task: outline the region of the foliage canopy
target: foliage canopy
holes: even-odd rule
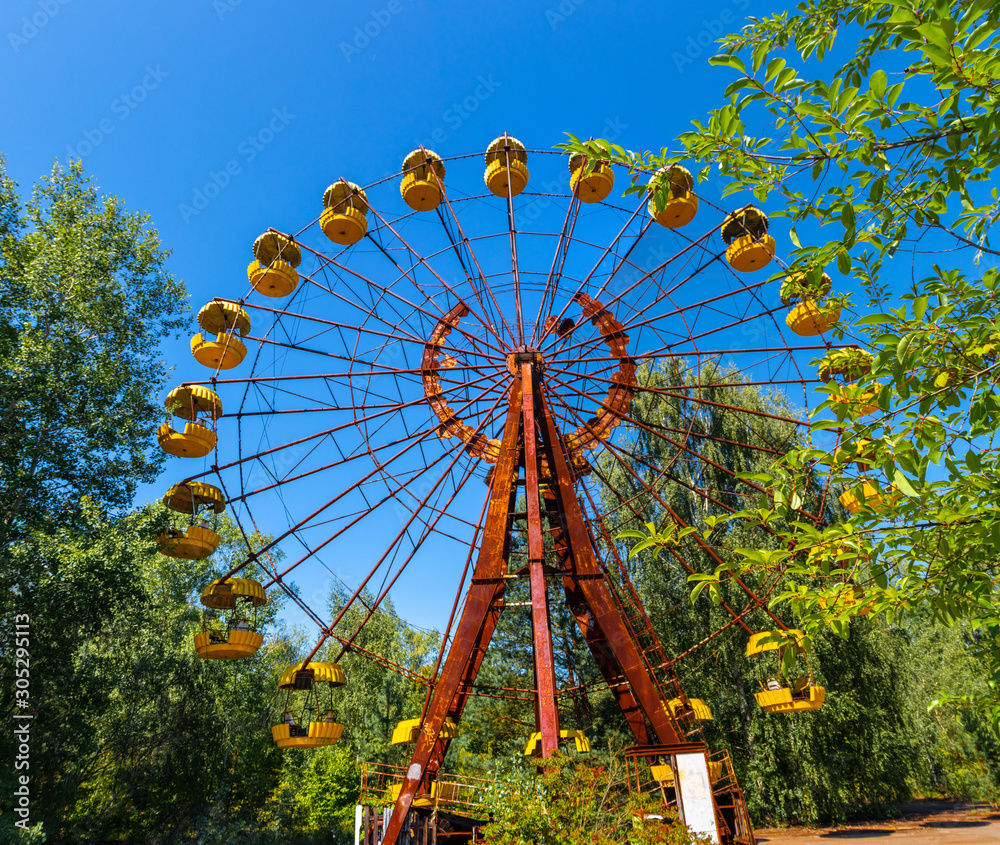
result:
[[[80,498],[87,495],[101,510],[121,512],[131,505],[137,483],[154,479],[162,457],[149,446],[162,413],[155,399],[167,373],[158,355],[158,342],[178,328],[186,293],[165,268],[166,253],[147,216],[126,211],[118,198],[100,196],[77,160],[64,169],[57,166],[35,186],[31,198],[22,206],[0,157],[0,547],[16,541],[32,529],[69,524],[80,512]]]
[[[860,404],[822,403],[813,418],[813,440],[754,479],[771,492],[766,507],[734,516],[767,525],[788,516],[790,504],[811,478],[827,478],[836,490],[857,485],[860,476],[850,460],[829,462],[837,448],[855,456],[862,440],[872,457],[863,476],[881,496],[896,492],[889,510],[865,506],[860,514],[821,529],[795,520],[783,530],[790,572],[811,580],[775,597],[789,604],[812,635],[865,609],[891,620],[924,607],[938,623],[963,626],[968,644],[990,667],[989,691],[968,693],[1000,723],[1000,485],[1000,463],[994,442],[1000,423],[996,393],[1000,320],[996,250],[989,239],[1000,211],[1000,194],[989,183],[1000,161],[998,122],[1000,11],[987,0],[819,0],[802,3],[794,11],[757,19],[721,42],[722,50],[711,62],[735,72],[721,106],[681,137],[679,150],[636,154],[599,140],[565,145],[633,168],[633,192],[642,191],[649,171],[690,157],[704,163],[703,179],[714,164],[728,196],[747,191],[759,202],[780,202],[770,215],[788,220],[789,267],[778,274],[839,272],[833,290],[854,284],[864,299],[852,322],[835,331],[835,338],[867,347],[874,356],[872,370],[845,389],[829,385],[822,392],[877,393],[878,414],[864,417]],[[719,579],[785,564],[750,554],[718,570]],[[864,592],[854,603],[834,602],[845,576]],[[847,546],[831,568],[829,556],[806,557],[809,549]]]

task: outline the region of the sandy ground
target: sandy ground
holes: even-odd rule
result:
[[[843,845],[851,843],[897,845],[1000,845],[1000,811],[987,805],[959,804],[929,800],[919,800],[908,805],[900,818],[886,821],[852,823],[838,828],[807,829],[803,828],[763,829],[756,831],[757,842],[763,845]]]

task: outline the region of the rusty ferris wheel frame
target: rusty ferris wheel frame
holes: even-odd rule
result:
[[[237,412],[238,454],[187,480],[217,477],[246,537],[261,527],[259,501],[304,487],[314,499],[316,481],[332,484],[334,495],[291,523],[228,575],[254,562],[270,574],[265,589],[281,589],[321,630],[308,663],[330,637],[351,651],[428,684],[420,731],[384,840],[395,844],[414,796],[426,790],[443,763],[451,740],[441,735],[447,719],[457,724],[470,696],[499,694],[533,701],[541,756],[554,754],[560,740],[560,688],[554,665],[549,617],[550,594],[557,583],[639,747],[685,747],[701,738],[689,708],[667,707],[668,700],[688,701],[673,667],[724,631],[749,628],[748,614],[759,611],[784,627],[766,608],[767,586],[758,592],[736,579],[747,599],[743,607],[723,606],[731,620],[679,654],[667,656],[632,586],[613,539],[620,525],[641,515],[642,501],[654,501],[682,528],[685,522],[661,495],[667,481],[718,509],[737,509],[675,473],[677,461],[704,461],[695,441],[714,436],[693,429],[698,411],[710,406],[744,421],[748,448],[779,454],[782,444],[754,444],[756,423],[768,416],[796,426],[804,420],[713,401],[699,375],[706,367],[738,369],[741,385],[799,386],[807,406],[809,381],[801,358],[831,348],[831,343],[788,343],[774,308],[763,300],[771,273],[744,276],[728,267],[718,230],[726,211],[702,196],[696,238],[679,229],[658,232],[643,197],[633,206],[583,203],[576,189],[507,195],[458,193],[472,179],[439,179],[443,199],[435,211],[393,213],[391,193],[399,173],[366,187],[370,226],[362,243],[335,251],[309,244],[319,218],[298,231],[285,232],[308,256],[301,284],[283,308],[264,304],[252,289],[234,302],[268,327],[247,337],[258,344],[249,376],[189,382],[243,395]],[[443,542],[462,569],[439,653],[429,680],[356,643],[364,626],[422,555],[441,555]],[[522,576],[529,582],[536,684],[533,690],[478,690],[475,679],[502,611],[506,582]],[[397,533],[370,544],[373,563],[331,621],[325,619],[288,585],[294,570],[385,521],[388,512],[403,522]],[[671,426],[632,416],[632,401],[644,394],[666,397],[691,409],[686,425]],[[746,347],[730,340],[748,323],[761,321],[774,329],[775,342]],[[637,256],[656,232],[669,240],[669,253],[651,267]],[[661,441],[671,456],[656,465],[633,444],[635,433]],[[514,519],[521,520],[526,566],[510,571]],[[647,376],[667,360],[688,377],[673,385]],[[336,630],[352,607],[362,607],[362,620],[348,636]],[[558,228],[532,229],[537,209],[562,217]],[[280,565],[270,553],[294,543],[303,551]],[[669,552],[682,571],[694,571],[681,545]],[[451,170],[462,170],[476,154],[443,159]],[[762,490],[715,463],[750,495]],[[716,552],[694,533],[691,542],[717,561]],[[550,151],[527,151],[531,157],[563,157]],[[515,513],[520,491],[527,511]],[[335,425],[312,423],[333,414]],[[719,288],[702,295],[707,280]]]

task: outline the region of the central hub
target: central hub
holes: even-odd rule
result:
[[[508,371],[515,375],[519,374],[521,365],[525,363],[530,363],[535,366],[536,372],[540,373],[544,371],[544,362],[541,353],[536,349],[523,347],[515,350],[508,355],[506,360]]]

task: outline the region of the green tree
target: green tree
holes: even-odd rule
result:
[[[32,819],[43,820],[49,843],[122,838],[129,841],[162,842],[199,830],[222,818],[229,827],[251,825],[278,778],[281,757],[270,738],[278,674],[292,658],[292,647],[279,628],[253,658],[231,664],[200,660],[191,645],[194,633],[200,629],[198,596],[210,580],[228,569],[243,542],[233,525],[223,522],[224,543],[213,561],[182,561],[166,558],[156,552],[155,535],[165,522],[159,506],[111,520],[89,507],[73,527],[24,539],[9,550],[17,571],[28,571],[27,562],[42,560],[45,576],[31,585],[32,607],[49,609],[31,614],[31,763]],[[273,621],[279,607],[271,598],[261,622]],[[4,689],[1,705],[10,713],[12,694]],[[5,795],[14,794],[5,771]],[[3,738],[4,753],[10,753],[10,740]]]
[[[56,166],[22,203],[0,157],[0,620],[0,661],[14,666],[13,615],[30,615],[30,710],[33,717],[31,776],[34,817],[43,820],[50,838],[59,837],[92,773],[86,772],[96,750],[94,727],[114,698],[115,673],[100,677],[103,644],[126,630],[141,637],[141,610],[153,591],[144,580],[144,562],[154,556],[151,538],[161,520],[150,512],[127,514],[137,483],[153,479],[161,458],[149,448],[162,412],[154,400],[168,370],[156,353],[158,342],[178,327],[185,291],[164,268],[166,255],[147,216],[128,212],[116,198],[100,196],[76,161],[66,169]],[[14,706],[11,688],[0,692],[0,705],[9,715]],[[127,651],[115,656],[124,668]]]
[[[993,444],[1000,422],[996,397],[1000,311],[991,231],[1000,213],[1000,195],[989,184],[1000,161],[1000,137],[996,130],[999,81],[1000,12],[989,0],[818,0],[757,20],[721,41],[722,51],[710,61],[735,72],[720,107],[680,138],[679,150],[637,155],[601,141],[566,145],[632,167],[636,193],[655,168],[688,159],[704,163],[703,179],[714,165],[728,195],[750,192],[757,202],[780,201],[770,216],[788,220],[790,271],[815,275],[836,268],[835,291],[855,282],[866,301],[851,325],[845,323],[834,335],[870,348],[874,366],[848,393],[876,392],[879,414],[863,416],[863,403],[829,402],[813,423],[817,438],[760,477],[774,495],[772,509],[738,516],[764,522],[787,515],[788,494],[812,474],[824,472],[835,486],[857,484],[848,461],[825,469],[834,440],[856,453],[860,441],[871,441],[870,484],[887,497],[893,484],[898,495],[889,511],[866,506],[860,514],[823,529],[799,522],[783,535],[801,551],[790,562],[792,569],[812,582],[774,597],[789,604],[813,634],[864,609],[890,619],[925,607],[939,624],[962,626],[967,644],[989,667],[988,687],[962,693],[1000,725],[1000,484],[1000,458]],[[859,583],[865,597],[847,608],[829,600],[837,588],[819,558],[806,559],[806,549],[853,537],[870,544]],[[766,571],[774,562],[748,558],[723,569],[729,572]],[[892,278],[901,276],[916,280],[901,293]]]
[[[0,157],[0,549],[22,538],[29,530],[68,524],[81,513],[80,497],[87,496],[103,510],[121,512],[131,505],[137,483],[154,479],[161,456],[149,447],[162,411],[155,402],[168,370],[156,354],[159,341],[181,326],[177,314],[184,306],[185,290],[165,269],[166,254],[147,216],[128,212],[117,198],[98,195],[78,160],[42,179],[22,207]]]
[[[402,762],[400,749],[390,747],[392,732],[400,721],[420,717],[427,686],[425,681],[439,644],[439,635],[434,631],[421,631],[409,625],[397,615],[390,597],[385,598],[365,622],[373,603],[371,595],[363,594],[346,613],[334,633],[347,640],[363,624],[353,641],[358,649],[348,649],[340,662],[344,669],[349,683],[336,694],[337,719],[345,725],[345,732],[362,760],[376,762]],[[321,659],[333,661],[343,647],[341,640],[333,639],[324,648]],[[337,614],[346,602],[347,594],[336,588],[330,598],[330,611]]]
[[[322,834],[321,841],[330,841],[330,836],[340,845],[349,845],[354,842],[354,810],[360,799],[361,772],[355,749],[346,737],[335,746],[302,753],[286,752],[279,783],[264,813],[264,822],[267,827],[276,831],[298,830],[305,834]]]
[[[988,695],[987,675],[981,662],[970,650],[962,627],[935,624],[931,611],[924,609],[908,616],[904,623],[908,644],[905,655],[909,684],[915,749],[917,754],[916,785],[921,793],[947,795],[966,800],[988,800],[995,803],[1000,792],[1000,742],[987,721],[975,710],[950,704],[928,709],[928,703],[942,696],[956,698],[971,694]]]
[[[669,656],[702,645],[676,667],[686,694],[707,700],[715,718],[704,726],[709,746],[729,748],[752,815],[758,820],[814,822],[821,818],[841,820],[853,813],[886,811],[909,798],[915,767],[911,761],[909,688],[903,634],[856,619],[848,643],[829,635],[817,636],[810,666],[829,696],[820,711],[796,716],[770,715],[760,710],[753,696],[771,670],[745,657],[746,635],[726,608],[734,610],[755,632],[777,628],[776,620],[758,607],[734,580],[715,576],[720,564],[740,559],[739,548],[753,549],[762,556],[782,553],[781,524],[772,523],[767,530],[746,520],[728,520],[761,495],[746,477],[769,467],[775,459],[804,443],[804,432],[792,421],[800,415],[783,394],[747,385],[739,374],[708,367],[695,372],[676,359],[657,369],[645,368],[638,373],[643,390],[633,406],[626,450],[642,457],[633,467],[608,456],[601,461],[602,506],[622,514],[616,530],[638,530],[648,523],[658,526],[659,554],[632,554],[627,571]],[[828,497],[821,508],[822,485],[815,479],[798,491],[800,511],[830,520],[843,519],[844,510]],[[804,581],[802,577],[748,572],[743,582],[760,597]],[[786,608],[777,618],[790,626],[794,620]],[[628,559],[630,549],[622,543],[617,555]],[[702,586],[692,600],[691,577]],[[691,526],[697,535],[677,530],[679,524]],[[696,538],[708,538],[712,555]],[[687,432],[685,439],[663,432]],[[641,485],[632,472],[644,475]]]

